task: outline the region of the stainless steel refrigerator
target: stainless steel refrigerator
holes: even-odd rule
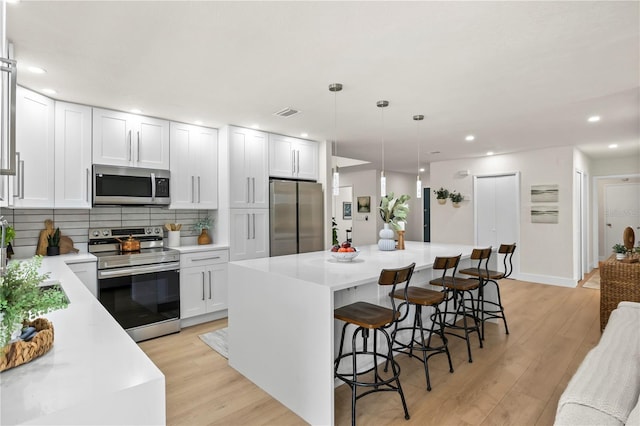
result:
[[[298,181],[270,180],[270,256],[276,256],[317,251],[322,251],[324,247],[324,213],[322,185],[318,183]]]

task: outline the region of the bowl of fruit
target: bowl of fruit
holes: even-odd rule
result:
[[[337,261],[342,262],[350,262],[359,255],[359,253],[356,248],[352,246],[350,242],[346,241],[339,245],[334,245],[331,249],[331,254]]]

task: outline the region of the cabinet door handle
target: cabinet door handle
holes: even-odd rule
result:
[[[202,275],[202,299],[204,302],[205,298],[205,274],[203,270]]]
[[[141,161],[140,160],[140,133],[138,130],[137,135],[137,162]]]
[[[255,213],[252,214],[253,224],[253,228],[252,239],[254,239],[255,241],[256,229],[256,224],[255,217]]]
[[[17,168],[15,177],[13,181],[14,187],[14,192],[13,197],[15,198],[19,198],[20,196],[20,176],[21,168],[20,153],[18,152],[17,151],[15,155],[16,159],[16,168]]]
[[[195,176],[191,176],[191,203],[195,203],[195,186],[194,179],[195,181]]]
[[[2,161],[0,165],[0,175],[16,175],[16,140],[15,136],[16,130],[16,114],[9,114],[8,111],[15,111],[16,105],[16,92],[17,72],[16,61],[8,58],[0,58],[1,70],[1,79],[2,86],[0,90],[1,94],[1,98],[0,103],[2,104],[0,122],[1,132],[0,143],[2,154]],[[5,160],[7,163],[5,168]]]
[[[209,298],[211,301],[212,297],[212,288],[211,275],[211,271],[208,271],[209,285]]]
[[[87,202],[91,201],[88,199],[90,198],[89,194],[91,182],[90,179],[90,171],[88,167],[86,170],[86,200]]]
[[[127,157],[127,161],[132,161],[132,132],[133,131],[129,130],[128,134],[128,138]]]
[[[196,262],[210,260],[215,260],[220,259],[220,256],[215,256],[211,257],[201,258],[196,259],[192,259],[191,262]]]
[[[200,184],[201,180],[199,175],[197,178],[197,183],[198,183],[197,187],[198,201],[196,202],[200,203],[201,201],[201,186]]]
[[[247,203],[250,203],[251,201],[250,194],[251,178],[249,177],[247,177],[247,199],[246,197]]]
[[[291,153],[291,165],[292,167],[291,172],[293,176],[295,173],[295,150],[292,150]]]
[[[24,179],[25,173],[25,164],[24,160],[20,160],[19,164],[20,168],[20,199],[24,199],[25,193],[24,194],[25,181],[25,177]]]
[[[255,200],[256,187],[255,182],[255,177],[252,178],[252,182],[253,192],[252,190],[253,198],[253,203],[255,204],[256,201]]]
[[[299,175],[300,169],[300,163],[299,156],[300,152],[298,149],[296,152],[296,171]]]
[[[247,214],[247,239],[251,239],[251,223],[250,214]]]

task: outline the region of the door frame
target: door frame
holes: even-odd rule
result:
[[[595,269],[595,265],[599,265],[599,262],[607,259],[606,251],[605,247],[605,252],[602,258],[600,258],[599,245],[600,247],[599,234],[599,224],[600,220],[599,209],[599,204],[604,200],[600,200],[598,196],[599,181],[606,179],[640,178],[640,173],[636,173],[634,174],[611,175],[601,176],[593,176],[592,181],[592,219],[592,251],[593,249],[592,257],[593,266]]]
[[[516,231],[516,241],[514,241],[516,247],[520,245],[521,227],[521,174],[518,170],[513,172],[494,173],[473,175],[473,201],[474,209],[473,213],[474,219],[473,229],[474,235],[474,246],[478,244],[477,236],[478,234],[477,211],[477,178],[485,178],[511,176],[515,176],[514,188],[516,199],[516,211],[515,215]],[[520,256],[516,254],[513,258],[513,278],[518,278],[520,271]],[[503,242],[506,244],[511,242]],[[496,261],[500,261],[496,257]],[[500,247],[496,247],[497,250]]]
[[[578,169],[574,169],[574,232],[574,270],[578,281],[583,280],[585,275],[590,272],[588,249],[589,245],[588,224],[588,175],[584,170]]]

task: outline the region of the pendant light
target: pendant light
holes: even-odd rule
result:
[[[384,171],[384,162],[385,156],[384,147],[385,149],[384,142],[384,108],[388,106],[389,102],[385,100],[377,101],[377,107],[381,108],[382,140],[382,163],[380,179],[380,193],[381,197],[387,196],[386,185],[386,179]]]
[[[329,85],[329,90],[334,93],[334,155],[336,158],[336,165],[334,170],[333,168],[332,191],[333,196],[338,196],[340,191],[339,182],[339,173],[337,161],[337,95],[336,97],[337,92],[341,91],[343,86],[339,83],[334,83]]]
[[[422,183],[420,175],[420,164],[421,144],[419,134],[419,122],[424,119],[424,115],[414,115],[412,120],[416,121],[416,135],[418,150],[418,167],[416,185],[416,198],[422,198]]]

